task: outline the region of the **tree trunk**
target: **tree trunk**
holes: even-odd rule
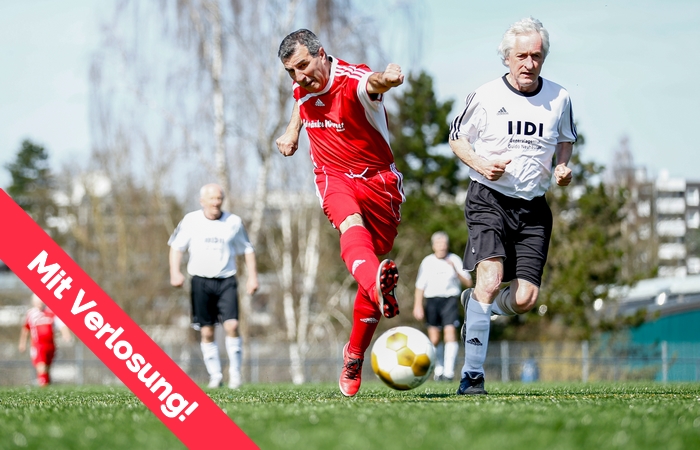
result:
[[[211,29],[211,59],[210,74],[212,85],[212,98],[214,113],[214,130],[215,146],[216,178],[226,194],[222,209],[231,210],[231,203],[229,199],[231,193],[226,150],[226,131],[224,94],[221,85],[223,66],[222,32],[221,15],[217,1],[206,2],[206,8],[210,17]]]
[[[293,282],[293,275],[294,271],[292,254],[293,248],[293,241],[290,205],[286,203],[281,206],[279,223],[282,231],[283,240],[282,263],[282,279],[283,307],[284,315],[287,331],[287,339],[289,343],[290,367],[290,373],[294,384],[302,384],[304,381],[304,376],[302,362],[299,345],[296,343],[299,336],[294,305]]]
[[[320,216],[317,212],[313,212],[311,220],[311,227],[306,244],[304,263],[302,268],[303,274],[303,285],[299,303],[297,343],[304,360],[307,350],[308,344],[307,339],[309,323],[310,307],[310,300],[316,286],[320,251],[319,245],[320,241]],[[306,215],[301,214],[301,221],[306,221]]]

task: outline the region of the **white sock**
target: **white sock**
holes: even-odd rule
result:
[[[202,351],[204,361],[207,371],[211,377],[222,377],[222,372],[221,365],[218,348],[217,344],[214,341],[210,343],[200,343],[200,347]]]
[[[514,316],[518,314],[513,310],[511,302],[511,293],[510,286],[508,286],[503,289],[499,291],[492,305],[492,312],[497,315],[506,316]]]
[[[225,336],[225,344],[230,363],[229,368],[229,385],[237,387],[241,384],[241,374],[240,372],[242,364],[242,342],[241,337],[235,337]]]
[[[454,378],[454,371],[455,363],[458,352],[459,346],[458,342],[454,341],[455,342],[446,342],[444,346],[444,373],[445,377],[450,378]]]
[[[471,372],[484,373],[483,365],[486,357],[490,327],[491,305],[477,302],[473,297],[470,297],[467,307],[465,349],[465,362],[461,373]]]
[[[436,348],[436,362],[434,371],[434,375],[438,377],[444,374],[444,370],[443,363],[444,347],[442,342],[439,342]]]

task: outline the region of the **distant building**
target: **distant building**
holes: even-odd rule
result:
[[[680,178],[671,178],[667,170],[662,170],[659,176],[654,180],[646,178],[645,169],[636,169],[634,182],[628,184],[631,195],[623,232],[631,243],[633,256],[628,262],[638,269],[641,263],[644,268],[658,267],[658,277],[675,277],[693,274],[700,274],[700,181],[691,181]]]

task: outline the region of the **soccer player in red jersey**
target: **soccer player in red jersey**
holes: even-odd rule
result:
[[[383,94],[393,87],[402,85],[404,77],[398,64],[389,64],[384,72],[373,72],[365,65],[350,64],[327,54],[317,37],[310,30],[300,29],[284,38],[277,54],[293,81],[294,109],[286,132],[275,141],[283,156],[292,156],[297,150],[301,128],[305,126],[310,142],[310,155],[313,163],[317,193],[324,211],[330,222],[340,233],[341,256],[359,286],[354,305],[353,325],[348,343],[344,349],[344,363],[339,382],[341,392],[346,396],[353,396],[359,391],[363,359],[382,314],[389,319],[399,313],[395,295],[398,273],[395,262],[387,259],[380,262],[377,256],[388,253],[392,249],[400,218],[400,206],[405,199],[402,186],[402,175],[396,168],[389,140],[387,116],[383,103]]]
[[[69,330],[51,310],[40,300],[38,296],[32,295],[32,307],[27,313],[25,321],[20,333],[19,348],[20,353],[24,352],[26,348],[27,335],[31,335],[31,344],[30,355],[37,374],[37,379],[39,386],[45,386],[50,384],[49,370],[54,357],[56,348],[54,338],[54,333],[55,329],[59,329],[63,337],[64,341],[69,342],[71,338]]]

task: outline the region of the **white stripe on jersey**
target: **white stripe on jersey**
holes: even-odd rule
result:
[[[370,98],[370,95],[367,91],[367,86],[368,80],[372,73],[367,71],[358,84],[357,94],[365,110],[365,115],[370,124],[378,131],[386,142],[388,145],[390,142],[390,137],[388,127],[387,115],[382,101],[375,101]]]

